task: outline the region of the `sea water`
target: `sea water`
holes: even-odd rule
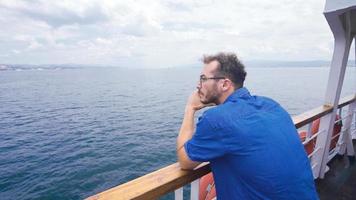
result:
[[[0,199],[81,199],[92,195],[176,162],[175,149],[176,138],[181,122],[186,101],[191,92],[196,88],[201,68],[135,69],[100,67],[96,68],[77,68],[11,71],[0,71]],[[275,68],[247,68],[247,77],[245,85],[252,94],[267,96],[276,100],[292,115],[296,115],[322,104],[326,90],[329,68],[323,67],[277,67]],[[341,96],[356,93],[356,67],[348,67]]]

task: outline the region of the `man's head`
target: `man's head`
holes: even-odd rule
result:
[[[219,104],[223,102],[227,97],[237,89],[242,87],[246,76],[244,66],[239,60],[235,54],[231,53],[219,53],[215,55],[204,56],[203,59],[204,67],[200,79],[198,86],[199,94],[202,102],[206,104],[211,103]]]

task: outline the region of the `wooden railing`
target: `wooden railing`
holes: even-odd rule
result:
[[[182,170],[177,162],[173,164],[143,176],[95,195],[87,198],[89,200],[115,200],[138,199],[156,199],[163,195],[174,191],[211,172],[209,163],[203,163],[193,170]],[[333,111],[333,107],[329,105],[324,105],[311,110],[297,116],[292,117],[294,123],[296,128],[300,128],[332,112]],[[338,108],[341,108],[352,103],[355,103],[356,95],[351,95],[340,100]]]
[[[193,170],[181,170],[178,162],[168,166],[151,173],[138,178],[131,181],[110,189],[98,194],[88,198],[88,200],[100,199],[101,200],[112,200],[114,199],[118,200],[135,199],[139,200],[156,199],[161,196],[168,193],[173,191],[203,176],[211,171],[208,163],[203,163]]]

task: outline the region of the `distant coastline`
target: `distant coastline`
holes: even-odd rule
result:
[[[0,64],[0,71],[11,71],[34,70],[50,70],[71,69],[82,68],[105,67],[126,68],[130,67],[126,67],[107,65],[95,65],[73,64],[41,64],[37,65],[33,64]],[[265,60],[254,60],[252,61],[248,61],[244,62],[246,67],[262,67],[266,68],[271,67],[329,67],[331,61],[316,60],[306,61],[287,61]],[[196,63],[192,64],[177,66],[169,67],[166,68],[193,68],[200,67],[201,63]],[[356,67],[355,60],[349,60],[347,67]],[[137,68],[136,66],[132,68]]]
[[[331,63],[331,61],[318,60],[302,61],[285,61],[267,60],[258,60],[254,61],[246,61],[245,64],[246,66],[251,67],[329,67]],[[355,60],[349,60],[347,66],[348,67],[355,67]]]
[[[39,70],[37,71],[44,70],[52,70],[69,69],[82,68],[87,66],[81,65],[49,65],[35,65],[17,64],[0,64],[0,71],[14,71],[33,70]]]

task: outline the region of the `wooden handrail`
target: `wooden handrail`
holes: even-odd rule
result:
[[[356,100],[356,93],[355,95],[351,95],[344,97],[339,101],[338,108],[341,108],[351,103]]]
[[[294,123],[296,127],[296,128],[300,128],[305,125],[310,123],[315,120],[322,117],[331,112],[332,112],[333,108],[331,105],[323,105],[325,106],[320,106],[296,116],[292,117]],[[339,101],[338,108],[341,108],[347,105],[356,100],[356,95],[350,95],[343,98]]]
[[[322,117],[331,112],[332,112],[333,108],[334,107],[327,105],[323,105],[325,106],[320,106],[309,111],[303,113],[299,115],[292,117],[294,123],[296,127],[296,128],[300,128],[305,125],[310,123],[315,120]]]
[[[122,200],[133,199],[137,200],[144,199],[156,199],[161,196],[177,189],[211,172],[210,165],[207,163],[203,163],[193,170],[182,170],[177,162],[173,164],[143,176],[95,195],[87,198],[87,200]],[[332,106],[324,105],[326,106],[321,106],[306,112],[292,118],[296,128],[299,128],[331,112],[332,112]],[[340,108],[349,104],[356,100],[356,95],[350,95],[340,100],[338,108]]]
[[[151,173],[138,178],[131,181],[115,187],[90,197],[86,200],[122,200],[133,199],[138,200],[157,199],[158,197],[168,193],[189,183],[207,174],[211,171],[210,167],[208,163],[203,163],[197,167],[193,170],[182,170],[177,162],[173,164],[168,166]]]

